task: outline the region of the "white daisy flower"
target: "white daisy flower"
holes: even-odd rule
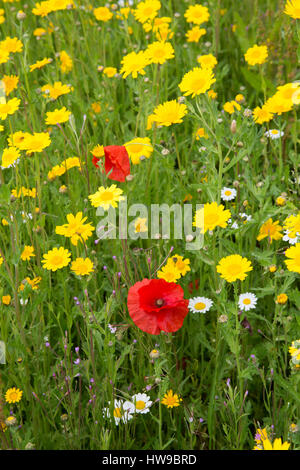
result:
[[[149,396],[147,394],[143,393],[139,393],[132,396],[133,413],[134,412],[144,414],[148,413],[150,411],[149,409],[153,402],[151,401]]]
[[[299,242],[298,241],[300,237],[300,235],[297,231],[296,236],[296,237],[291,238],[289,235],[290,232],[287,230],[283,232],[286,234],[283,236],[282,240],[287,242],[292,245],[294,245]]]
[[[242,310],[247,311],[256,307],[257,298],[254,294],[250,293],[246,292],[248,293],[242,294],[239,297],[238,305],[241,311]]]
[[[247,220],[245,221],[250,221],[252,218],[252,216],[245,213],[239,213],[239,215],[241,218],[245,218]]]
[[[126,423],[133,418],[133,404],[128,401],[123,402],[122,400],[114,400],[114,407],[112,415],[114,417],[115,423],[117,426],[121,420],[124,424]],[[108,402],[108,407],[103,409],[103,417],[109,418],[111,417],[110,402]]]
[[[285,133],[276,129],[271,129],[273,130],[266,131],[264,135],[272,139],[272,140],[277,139],[283,136],[284,134]]]
[[[236,189],[232,188],[224,187],[221,191],[221,199],[224,201],[230,201],[234,199],[235,199],[237,193]]]
[[[203,297],[195,297],[191,299],[189,299],[189,303],[188,307],[191,312],[194,313],[205,313],[210,310],[211,306],[213,305],[213,301],[211,299]]]

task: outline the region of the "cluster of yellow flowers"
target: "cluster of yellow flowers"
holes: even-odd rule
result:
[[[45,17],[50,13],[55,11],[64,10],[68,9],[75,8],[75,5],[73,0],[48,0],[37,3],[36,3],[34,8],[32,10],[33,14],[37,16]]]
[[[65,160],[59,165],[55,165],[48,173],[48,178],[49,180],[53,180],[57,177],[62,175],[67,171],[77,166],[80,170],[81,168],[81,163],[79,158],[77,157],[70,157]]]
[[[36,188],[29,189],[22,186],[21,189],[17,190],[18,189],[12,189],[11,194],[16,198],[25,197],[29,197],[36,198],[37,192],[36,193]]]
[[[169,258],[168,259],[167,264],[163,268],[157,272],[157,276],[159,279],[163,279],[168,282],[175,282],[186,274],[190,269],[190,259],[183,259],[183,257],[176,254]]]

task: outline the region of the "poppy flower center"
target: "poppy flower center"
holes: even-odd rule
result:
[[[164,305],[164,300],[160,298],[156,300],[156,304],[159,308],[160,307]]]

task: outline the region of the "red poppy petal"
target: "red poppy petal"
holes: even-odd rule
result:
[[[188,312],[188,300],[183,297],[184,293],[181,287],[174,283],[169,283],[162,279],[146,279],[137,283],[129,289],[127,303],[130,316],[134,322],[141,330],[151,334],[159,334],[161,330],[167,332],[174,332],[181,328],[185,317]],[[161,307],[156,302],[160,300],[164,301]]]
[[[130,173],[130,163],[128,154],[126,148],[123,146],[104,146],[105,162],[105,170],[108,177],[110,179],[121,182],[124,182],[126,178]]]

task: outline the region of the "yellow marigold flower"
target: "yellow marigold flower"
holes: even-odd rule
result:
[[[156,33],[155,32],[156,38],[160,41],[166,41],[167,39],[171,40],[174,35],[174,32],[170,29],[168,24],[161,24],[161,26],[160,24]]]
[[[24,139],[30,136],[31,136],[31,134],[26,132],[25,133],[21,131],[18,131],[9,135],[8,140],[8,145],[11,146],[15,147],[21,150],[23,150],[22,145],[24,141]]]
[[[298,232],[300,235],[300,212],[296,215],[292,215],[290,216],[285,220],[283,228],[289,231],[289,236],[292,238],[296,237]]]
[[[66,51],[61,51],[60,54],[60,67],[63,73],[67,73],[71,71],[73,67],[73,62],[71,58],[67,53]]]
[[[9,52],[5,50],[0,49],[0,64],[2,64],[8,62],[9,58]]]
[[[180,406],[180,403],[182,400],[178,394],[173,394],[173,390],[169,390],[164,396],[162,400],[161,399],[161,403],[167,406],[167,408],[171,408]]]
[[[5,305],[9,305],[11,301],[11,296],[9,295],[4,295],[6,296],[2,296],[2,303]]]
[[[242,281],[247,277],[247,272],[254,270],[250,262],[247,258],[243,258],[239,253],[234,255],[230,255],[226,257],[222,258],[217,266],[217,271],[221,276],[223,278],[228,282],[233,282],[238,279]]]
[[[69,157],[61,163],[61,166],[65,168],[67,170],[71,169],[75,167],[79,167],[80,169],[80,161],[78,157]]]
[[[3,82],[5,87],[5,93],[7,97],[13,90],[17,88],[19,80],[19,77],[14,75],[4,75],[2,79]]]
[[[208,94],[208,95],[211,99],[215,99],[217,97],[217,93],[213,90],[209,90],[207,94]]]
[[[117,15],[116,15],[118,19],[127,19],[131,10],[129,7],[122,7],[124,8],[120,8],[120,9],[117,13]]]
[[[300,91],[300,84],[298,83],[287,83],[287,84],[280,86],[277,87],[277,90],[276,95],[281,97],[283,100],[287,100],[289,104],[293,103],[293,97],[296,95],[294,94]]]
[[[30,72],[32,72],[37,69],[40,69],[46,65],[52,62],[52,59],[50,58],[45,58],[41,60],[36,62],[35,64],[30,65]]]
[[[91,151],[92,155],[97,157],[100,158],[98,157],[102,157],[106,154],[104,154],[104,149],[103,145],[98,144],[98,145],[95,146]]]
[[[12,189],[11,192],[11,193],[14,197],[18,198],[22,196],[27,196],[35,198],[36,196],[36,188],[28,189],[23,186],[22,187],[18,192],[16,189]]]
[[[168,264],[163,267],[162,268],[161,270],[157,272],[157,276],[159,279],[163,279],[167,282],[176,282],[181,276],[180,272],[179,271],[174,265],[174,263],[171,264],[173,265]]]
[[[297,105],[300,104],[300,88],[297,88],[294,92],[292,96],[292,103]]]
[[[285,5],[285,8],[284,13],[294,19],[300,19],[300,0],[288,0]]]
[[[39,3],[36,3],[34,8],[32,9],[32,13],[37,16],[46,17],[52,10],[51,4],[50,1],[43,1]]]
[[[46,34],[46,30],[43,28],[37,28],[33,31],[33,35],[38,38],[40,38],[40,37],[45,35]]]
[[[23,392],[17,388],[13,387],[14,388],[11,388],[6,391],[5,398],[6,402],[10,404],[14,403],[18,403],[21,399],[23,394]]]
[[[13,115],[19,108],[20,103],[20,99],[16,98],[12,98],[12,99],[8,101],[5,103],[0,103],[0,119],[4,120],[6,119],[8,115]]]
[[[198,139],[203,138],[208,139],[208,135],[206,133],[204,128],[198,128],[196,132],[196,140],[200,140]]]
[[[259,106],[254,109],[252,114],[253,116],[254,121],[259,124],[263,124],[265,122],[269,122],[273,117],[273,113],[272,113],[268,110],[267,106],[264,105],[260,108]]]
[[[0,42],[0,49],[9,53],[10,54],[11,53],[22,52],[23,48],[23,44],[22,43],[17,37],[11,38],[10,37],[6,37],[6,39]]]
[[[124,192],[114,184],[107,188],[103,187],[99,187],[97,192],[92,195],[87,196],[90,200],[93,207],[103,207],[104,210],[108,210],[109,206],[117,207],[119,201],[124,199],[124,197],[120,195]]]
[[[277,269],[276,265],[271,265],[269,268],[269,272],[273,273],[277,271]]]
[[[169,258],[167,264],[167,265],[171,266],[178,270],[182,277],[183,276],[187,273],[187,272],[191,270],[189,264],[190,266],[190,261],[188,258],[184,259],[182,258],[184,257],[177,254],[176,254]]]
[[[130,141],[125,143],[124,145],[131,160],[133,164],[140,164],[142,158],[150,158],[151,155],[153,151],[153,147],[149,138],[147,137],[145,138],[136,138]]]
[[[268,56],[268,51],[267,46],[262,46],[254,45],[253,47],[249,48],[245,54],[244,55],[246,61],[249,65],[253,66],[257,64],[263,64],[266,60]]]
[[[284,261],[289,271],[294,272],[300,273],[300,243],[296,243],[296,245],[291,247],[286,250],[285,255],[285,256],[290,259]]]
[[[93,265],[92,261],[88,258],[76,258],[76,260],[72,262],[71,267],[71,269],[75,274],[80,276],[87,275],[94,271]]]
[[[224,205],[218,205],[217,202],[215,202],[204,204],[204,207],[196,211],[194,219],[193,226],[200,228],[202,233],[206,233],[206,231],[210,231],[214,230],[218,226],[224,229],[227,225],[227,221],[231,216],[231,212],[228,210],[224,210]]]
[[[5,219],[3,217],[2,221],[2,225],[4,226],[8,226],[9,224],[9,222]]]
[[[245,99],[243,95],[241,94],[237,94],[235,98],[235,101],[239,103],[241,103],[245,101]]]
[[[99,7],[95,9],[94,9],[93,13],[97,20],[100,21],[106,22],[110,20],[113,16],[113,13],[106,7]]]
[[[241,108],[241,106],[237,103],[234,101],[229,101],[231,102],[226,102],[223,107],[224,111],[225,111],[230,114],[233,114],[235,111],[235,109],[239,111]]]
[[[62,82],[58,81],[53,84],[54,85],[48,84],[44,85],[41,89],[42,92],[44,92],[44,97],[49,97],[53,100],[55,100],[59,97],[66,94],[70,93],[72,91],[72,87],[71,86],[66,84],[62,84]]]
[[[282,238],[283,234],[279,233],[282,231],[282,227],[279,225],[279,221],[277,221],[273,222],[272,218],[270,218],[261,226],[257,240],[259,241],[267,237],[269,237],[268,238],[271,244],[273,240],[278,240]]]
[[[21,259],[24,261],[30,261],[31,256],[32,257],[35,257],[34,250],[34,248],[35,247],[26,245],[21,255]]]
[[[197,5],[193,5],[189,6],[184,15],[186,19],[187,22],[199,25],[209,20],[210,16],[208,8],[199,4],[195,4]]]
[[[171,44],[172,43],[161,41],[157,41],[153,43],[148,45],[147,49],[145,51],[145,55],[146,57],[149,61],[149,63],[163,64],[168,60],[174,58],[174,50]]]
[[[203,68],[199,67],[195,67],[189,72],[185,74],[182,80],[179,85],[180,90],[184,93],[185,96],[192,95],[192,99],[197,95],[202,94],[209,90],[211,85],[216,81],[213,73],[211,69]]]
[[[272,97],[268,99],[264,106],[265,106],[268,111],[274,114],[276,114],[280,115],[285,112],[287,112],[291,110],[293,106],[293,102],[290,98],[290,100],[285,99],[285,98],[281,92],[276,92]]]
[[[183,118],[187,113],[187,106],[183,103],[179,103],[175,100],[171,100],[157,106],[154,110],[150,120],[151,124],[154,122],[160,126],[169,126],[176,123],[181,123]]]
[[[269,450],[277,450],[275,451],[282,450],[288,450],[290,446],[290,443],[286,442],[282,443],[282,442],[281,438],[276,438],[273,443],[273,445],[269,439],[264,439],[262,442],[264,451]]]
[[[276,299],[276,303],[281,304],[285,304],[288,300],[288,296],[284,293],[282,293],[278,295]]]
[[[17,148],[13,147],[9,147],[4,149],[2,156],[1,169],[9,168],[19,162],[18,161],[20,156],[20,152]]]
[[[143,233],[148,231],[147,222],[147,218],[142,218],[138,217],[135,221],[135,233]]]
[[[137,78],[138,74],[145,75],[144,69],[150,62],[144,51],[137,52],[132,52],[123,57],[121,62],[122,66],[120,72],[123,76],[124,79],[131,74],[133,78]]]
[[[286,198],[281,196],[278,196],[276,199],[276,205],[280,206],[284,206],[286,203]]]
[[[67,121],[72,113],[69,111],[64,107],[60,109],[55,109],[55,111],[46,113],[46,118],[45,123],[48,125],[55,125],[59,123],[63,123]]]
[[[100,103],[96,102],[93,102],[91,106],[94,112],[95,113],[97,114],[101,112],[101,107]]]
[[[193,42],[198,43],[201,37],[206,34],[206,29],[202,28],[199,27],[199,26],[195,26],[186,32],[188,33],[186,33],[187,42]]]
[[[107,76],[108,78],[112,78],[113,77],[117,74],[117,69],[114,67],[105,67],[103,70],[103,74]]]
[[[75,216],[71,214],[67,214],[67,219],[68,223],[61,226],[56,226],[56,233],[63,236],[71,238],[71,243],[77,247],[78,241],[86,241],[92,234],[95,229],[90,223],[85,224],[84,222],[87,220],[87,217],[82,217],[82,212],[78,212]]]
[[[51,140],[49,136],[48,132],[43,132],[39,133],[34,133],[33,135],[29,135],[25,137],[21,145],[23,150],[26,150],[26,154],[34,153],[35,152],[39,153],[41,152],[47,147],[51,144]]]
[[[66,249],[62,247],[56,248],[55,246],[55,248],[51,250],[47,253],[43,255],[43,261],[42,259],[43,268],[54,272],[58,269],[60,269],[67,266],[70,262],[71,253]]]
[[[171,23],[172,19],[169,17],[156,17],[155,19],[154,17],[152,29],[154,33],[158,32],[159,31],[161,27],[168,27],[168,24]]]
[[[27,282],[30,286],[32,290],[37,290],[39,287],[39,283],[41,282],[42,278],[39,276],[32,279],[32,280],[28,277],[25,278],[20,285],[18,289],[19,292],[23,291],[25,287],[25,286]]]
[[[202,55],[197,57],[197,61],[201,66],[203,68],[209,68],[213,69],[217,64],[217,59],[211,54],[205,54],[207,55]]]
[[[136,9],[132,11],[136,20],[143,24],[150,20],[151,21],[157,16],[158,12],[161,7],[161,2],[157,0],[146,0],[138,3]]]

